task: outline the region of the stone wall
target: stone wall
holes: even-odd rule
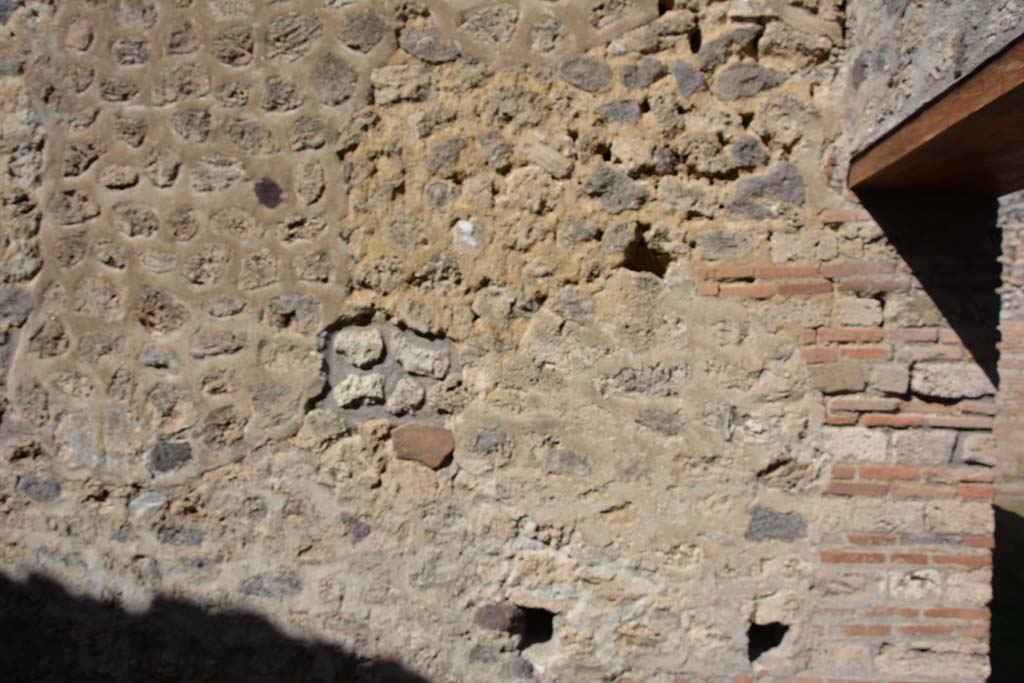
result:
[[[845,131],[853,151],[861,151],[982,63],[1009,42],[1024,33],[1024,2],[1017,0],[859,0],[849,3],[846,34],[849,48],[845,62],[845,82],[847,96]]]
[[[251,609],[290,637],[340,645],[364,658],[393,658],[429,680],[804,681],[980,680],[986,676],[991,575],[994,387],[990,378],[995,206],[970,203],[935,213],[967,235],[951,252],[902,237],[934,226],[891,205],[851,205],[834,168],[850,147],[844,135],[846,52],[842,2],[541,2],[499,3],[204,0],[31,2],[4,14],[3,90],[2,437],[0,566],[15,579],[42,573],[85,595],[139,612],[158,595],[212,610]],[[341,672],[316,659],[289,673],[303,680],[392,680],[367,668]]]

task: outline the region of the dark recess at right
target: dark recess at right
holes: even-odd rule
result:
[[[553,625],[554,613],[541,608],[521,607],[523,618],[522,634],[519,645],[519,650],[524,650],[532,645],[550,641],[553,636]]]
[[[672,259],[670,255],[653,249],[648,245],[642,233],[636,236],[635,240],[628,245],[625,251],[623,266],[629,270],[637,272],[649,272],[660,278],[663,278]]]
[[[695,28],[689,33],[688,37],[689,45],[692,53],[697,54],[701,48],[702,42],[702,35],[699,28]]]
[[[780,645],[789,629],[788,625],[777,622],[772,622],[767,624],[760,624],[752,623],[748,630],[748,657],[750,662],[754,662],[762,655],[768,651]]]

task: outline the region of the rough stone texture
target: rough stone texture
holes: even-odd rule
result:
[[[758,506],[752,509],[749,523],[744,535],[748,540],[759,541],[777,540],[786,541],[793,541],[806,534],[806,521],[797,513],[782,513],[766,508]]]
[[[632,180],[625,174],[610,166],[602,164],[592,173],[583,186],[584,193],[600,198],[601,204],[608,213],[619,214],[628,210],[640,208],[649,198],[649,192],[645,186]]]
[[[344,354],[353,365],[362,368],[370,367],[381,359],[384,349],[383,338],[378,330],[374,328],[366,328],[364,329],[346,329],[339,332],[334,339],[334,348],[336,352]]]
[[[483,628],[515,634],[520,633],[525,626],[523,609],[513,604],[504,603],[500,604],[485,605],[478,608],[474,616],[474,623]]]
[[[976,398],[995,395],[995,388],[982,369],[972,363],[930,362],[919,362],[914,365],[911,375],[911,390],[921,395],[942,398],[955,398],[959,397]]]
[[[984,618],[929,617],[928,610],[982,609],[990,599],[991,476],[1010,476],[989,429],[997,404],[1014,399],[1008,378],[996,399],[929,291],[865,211],[850,200],[838,169],[850,152],[847,107],[862,4],[831,0],[695,2],[427,2],[190,0],[71,0],[19,4],[0,31],[0,563],[4,575],[44,574],[111,614],[168,608],[213,618],[245,611],[245,629],[190,633],[188,656],[140,658],[134,631],[79,678],[186,680],[380,680],[682,681],[927,680],[937,671],[958,683],[984,679]],[[1021,318],[1019,247],[1005,246],[1006,321]],[[779,646],[750,662],[747,630],[774,621],[791,627]],[[931,21],[917,4],[887,3],[881,23]],[[283,655],[273,629],[311,650],[305,658]],[[959,288],[960,264],[940,264],[942,277]],[[12,680],[68,679],[16,671]],[[410,675],[374,664],[397,659]]]
[[[612,79],[612,73],[610,67],[602,62],[586,57],[574,57],[564,62],[559,71],[563,79],[568,83],[584,91],[595,93],[606,87]]]
[[[921,465],[938,466],[945,465],[951,462],[953,452],[957,439],[957,432],[950,430],[930,430],[922,432],[915,432],[897,433],[892,436],[892,446],[901,454],[901,461],[909,465]]]
[[[345,378],[333,391],[333,398],[340,407],[358,407],[364,404],[382,403],[384,399],[384,376],[375,373],[364,375],[351,375]]]
[[[805,200],[805,186],[804,181],[797,168],[790,164],[785,163],[774,167],[764,175],[745,178],[736,184],[736,193],[727,206],[729,212],[740,217],[757,220],[779,217],[786,206],[802,206]]]
[[[1024,6],[1017,0],[980,0],[970,3],[952,3],[937,5],[921,0],[867,0],[851,8],[847,23],[850,49],[844,62],[844,74],[850,99],[844,110],[847,120],[845,132],[852,150],[861,151],[927,102],[940,94],[958,79],[967,74],[1024,30]]]
[[[663,64],[657,60],[650,58],[646,58],[638,63],[629,65],[623,68],[620,74],[620,78],[624,87],[632,89],[642,89],[650,87],[653,83],[666,75],[667,70]]]
[[[750,97],[768,89],[776,87],[785,80],[786,75],[778,71],[764,67],[758,64],[746,62],[731,65],[722,71],[711,86],[712,92],[721,99],[726,101]]]
[[[1000,202],[999,223],[1002,233],[1002,273],[1000,327],[1003,342],[1000,347],[999,386],[997,397],[998,412],[992,442],[987,442],[984,434],[972,435],[963,441],[963,459],[995,467],[1000,488],[999,503],[1007,510],[1019,515],[1024,512],[1024,458],[1021,454],[1020,445],[1024,432],[1024,378],[1021,371],[1021,359],[1024,354],[1024,344],[1021,340],[1021,331],[1024,325],[1024,222],[1024,196],[1020,192],[1003,197]],[[1005,605],[1008,610],[1019,609],[1019,605],[1011,603]]]
[[[520,12],[512,5],[498,4],[491,7],[481,7],[464,13],[459,24],[460,31],[466,36],[486,44],[505,44],[511,41]]]
[[[687,98],[691,96],[703,85],[704,81],[700,73],[686,62],[679,60],[674,63],[673,68],[673,75],[678,89],[681,95]]]
[[[399,43],[403,50],[427,63],[436,64],[453,61],[459,56],[459,51],[453,42],[443,39],[436,28],[419,29],[415,28],[407,28],[402,32]]]
[[[340,40],[351,49],[366,53],[371,50],[384,39],[389,30],[387,24],[374,10],[364,10],[350,16],[339,35]]]
[[[628,99],[622,99],[602,105],[595,109],[595,114],[601,117],[618,123],[635,124],[639,121],[642,113],[639,103],[634,100]]]
[[[159,472],[165,472],[179,468],[191,459],[191,446],[186,442],[172,442],[158,441],[151,452],[150,463],[153,470]]]

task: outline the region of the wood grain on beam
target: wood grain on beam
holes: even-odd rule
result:
[[[1024,188],[1024,35],[971,74],[958,82],[856,158],[851,167],[849,181],[853,190],[882,189],[916,189],[949,190],[999,195]]]

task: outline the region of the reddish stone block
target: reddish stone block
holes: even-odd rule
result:
[[[995,540],[993,536],[964,536],[962,542],[969,547],[991,549],[995,548]]]
[[[944,636],[953,635],[954,627],[950,625],[930,624],[912,624],[900,626],[900,633],[910,636]]]
[[[855,360],[889,360],[892,356],[892,351],[890,347],[886,346],[866,346],[862,347],[851,347],[841,349],[842,356]]]
[[[715,266],[709,264],[705,264],[697,264],[693,266],[693,273],[697,279],[702,280],[712,278],[714,274]]]
[[[762,299],[769,298],[775,294],[775,286],[768,284],[757,283],[753,284],[724,284],[720,286],[719,298],[745,298]]]
[[[852,398],[844,397],[842,398],[834,398],[829,401],[828,406],[830,410],[835,411],[870,412],[895,412],[900,408],[901,401],[897,399],[859,398]]]
[[[397,457],[404,460],[413,460],[433,469],[440,469],[446,462],[454,449],[454,438],[451,432],[443,428],[421,425],[407,425],[397,429],[394,434],[394,444]]]
[[[915,481],[920,479],[921,472],[920,468],[905,466],[867,465],[861,465],[858,470],[860,478],[864,479],[887,480],[894,480]]]
[[[924,424],[924,417],[920,415],[904,414],[894,415],[886,414],[873,413],[864,415],[862,422],[866,427],[875,427],[908,428],[919,427]]]
[[[853,479],[856,475],[856,466],[841,464],[837,464],[832,466],[832,479]]]
[[[961,497],[966,499],[981,500],[994,500],[996,493],[996,487],[992,485],[974,484],[960,484],[957,488],[957,494]]]
[[[886,557],[884,553],[857,552],[837,550],[819,550],[819,557],[823,563],[832,564],[880,564],[886,562]]]
[[[990,554],[984,555],[935,555],[931,558],[936,565],[951,565],[967,567],[988,567],[992,565],[992,558]]]
[[[717,296],[719,291],[719,286],[717,282],[700,282],[697,286],[697,293],[701,296]]]
[[[801,348],[801,352],[804,362],[808,364],[817,364],[832,363],[838,360],[839,356],[839,350],[834,348],[813,346]]]
[[[751,265],[722,265],[714,268],[713,273],[713,277],[720,280],[738,280],[753,279],[755,272],[755,268]]]
[[[849,328],[823,328],[818,330],[818,337],[819,341],[825,343],[864,342],[872,342],[881,341],[883,337],[882,329],[877,327]]]
[[[934,328],[910,328],[908,329],[899,328],[895,329],[885,329],[885,337],[887,340],[914,343],[926,343],[938,341],[938,331]]]
[[[981,625],[977,626],[962,626],[957,628],[957,632],[960,637],[982,639],[988,639],[990,636],[990,628],[986,625]]]
[[[830,495],[879,497],[887,495],[889,491],[889,484],[884,484],[853,482],[831,482],[825,489],[825,493]]]
[[[926,554],[918,553],[891,553],[890,560],[894,563],[916,565],[924,565],[928,564],[928,557]]]

